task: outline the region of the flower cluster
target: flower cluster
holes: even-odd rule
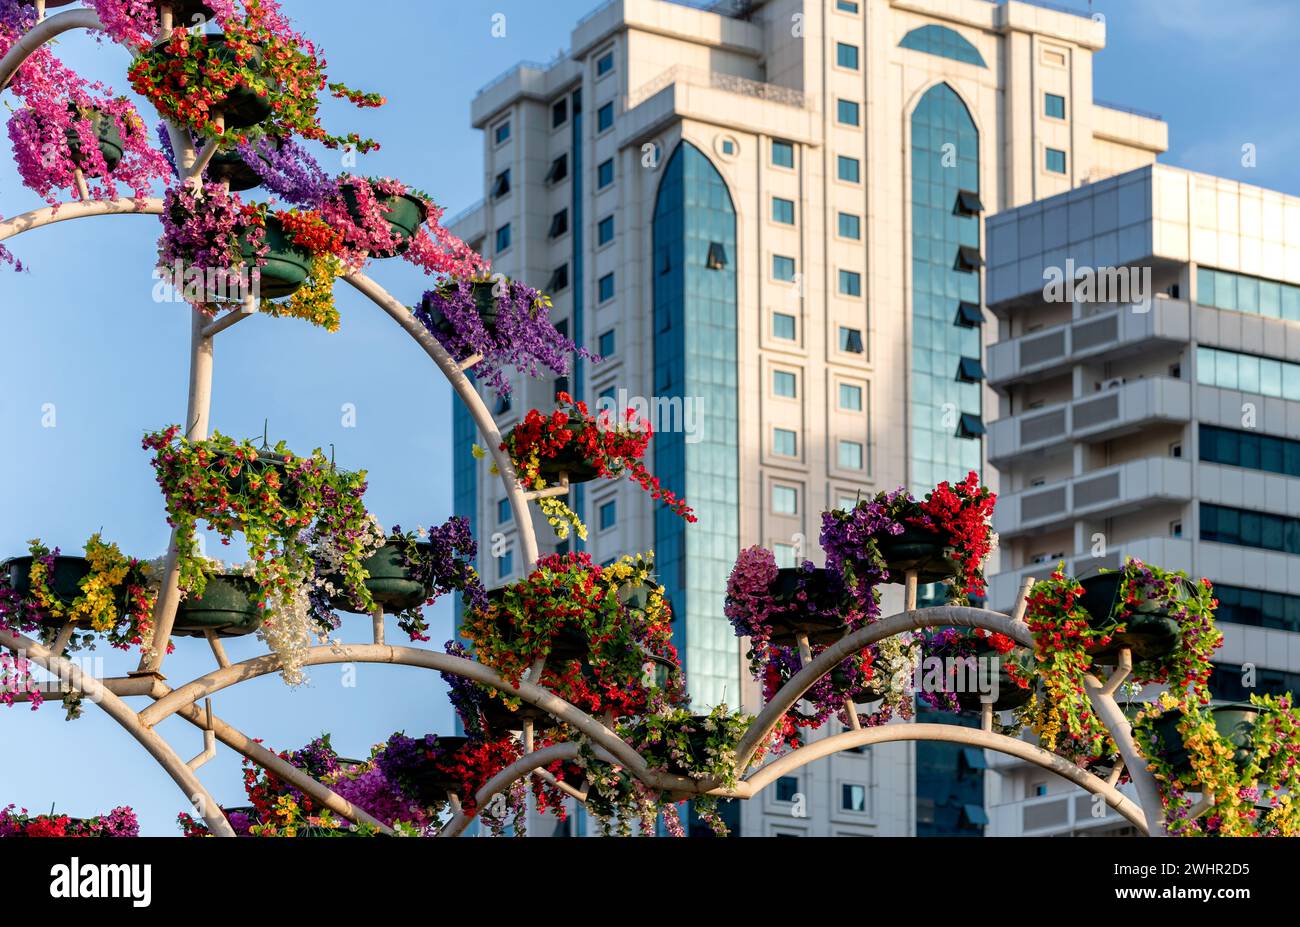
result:
[[[546,369],[557,375],[567,374],[570,353],[597,362],[599,358],[558,331],[550,317],[551,299],[525,284],[498,276],[492,280],[463,278],[450,280],[425,294],[414,314],[458,363],[476,355],[482,358],[474,367],[475,375],[501,396],[510,396],[511,389],[506,370],[512,367],[527,376],[538,377]],[[480,313],[476,292],[494,303],[495,319],[488,322]]]
[[[919,505],[923,517],[912,522],[946,535],[946,546],[951,550],[961,569],[957,592],[960,597],[970,596],[983,597],[986,589],[982,566],[993,548],[991,522],[996,496],[980,483],[978,475],[972,471],[962,482],[952,485],[946,481],[940,483]]]
[[[16,809],[16,805],[11,804],[0,810],[0,837],[60,837],[133,838],[139,836],[139,825],[134,811],[126,806],[115,808],[109,814],[91,818],[77,819],[54,813],[32,816],[24,809]]]

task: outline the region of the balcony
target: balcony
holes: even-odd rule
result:
[[[988,352],[988,382],[997,389],[1065,373],[1073,365],[1089,361],[1112,360],[1141,353],[1155,343],[1186,344],[1191,340],[1191,317],[1189,303],[1179,300],[1159,298],[1143,304],[1129,305],[990,345]]]
[[[1137,510],[1152,504],[1171,501],[1184,502],[1191,500],[1191,461],[1164,457],[1155,457],[1094,471],[1062,481],[1000,496],[994,515],[994,529],[1002,536],[1007,538],[1059,529],[1080,518],[1102,513],[1107,517]]]
[[[1117,379],[1101,391],[1052,406],[1025,412],[992,422],[989,427],[988,459],[999,466],[1023,456],[1049,456],[1069,452],[1071,443],[1104,441],[1141,430],[1145,426],[1159,422],[1186,422],[1190,420],[1191,388],[1188,382],[1172,378],[1158,377],[1125,382]]]
[[[1103,803],[1097,803],[1093,796],[1079,789],[1066,792],[1029,798],[990,806],[988,810],[990,822],[985,832],[987,836],[1062,836],[1085,831],[1107,831],[1131,825],[1116,811]],[[1121,786],[1121,790],[1135,799],[1130,786]]]
[[[1063,558],[1067,572],[1075,576],[1090,575],[1100,569],[1118,568],[1129,556],[1172,570],[1192,571],[1192,541],[1187,539],[1161,535],[1122,542],[1106,550],[1102,556],[1094,557],[1090,551],[1074,553]],[[993,575],[989,580],[989,605],[992,609],[1009,612],[1014,605],[1022,582],[1027,577],[1046,578],[1057,568],[1057,558],[1047,562],[1010,569]]]

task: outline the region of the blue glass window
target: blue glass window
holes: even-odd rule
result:
[[[1198,347],[1196,357],[1196,380],[1199,384],[1295,401],[1300,400],[1300,365],[1252,355],[1212,348]]]
[[[778,428],[774,430],[773,449],[774,454],[791,457],[797,456],[797,435],[795,431]]]
[[[511,124],[508,120],[497,125],[494,130],[494,139],[496,144],[502,144],[510,138],[511,134]]]
[[[771,151],[771,157],[773,165],[781,167],[790,168],[794,168],[794,147],[792,143],[787,141],[773,140]]]
[[[794,258],[780,255],[773,255],[773,278],[779,281],[793,282],[795,278],[796,268],[796,263]]]
[[[1215,505],[1202,502],[1200,506],[1201,526],[1201,540],[1231,545],[1278,551],[1289,554],[1300,554],[1300,518],[1264,512]]]
[[[792,225],[795,223],[795,203],[791,200],[778,197],[773,197],[772,204],[772,218],[774,222]]]
[[[1213,592],[1220,603],[1215,615],[1217,621],[1296,632],[1300,632],[1300,596],[1266,591],[1256,588],[1247,588],[1215,583]]]
[[[1248,431],[1242,431],[1201,424],[1199,428],[1200,459],[1205,462],[1275,473],[1300,478],[1300,441]]]
[[[599,505],[598,516],[599,526],[600,530],[606,530],[614,527],[617,522],[617,508],[616,499]]]
[[[799,791],[799,779],[795,776],[781,776],[777,781],[775,786],[776,800],[783,802],[793,802]]]
[[[841,237],[854,240],[860,240],[861,235],[860,230],[861,221],[859,216],[841,212],[838,215],[838,233]]]
[[[507,578],[513,574],[513,550],[506,550],[497,560],[497,578],[502,579]]]
[[[851,411],[861,411],[863,406],[862,401],[863,392],[860,386],[841,382],[839,386],[839,407],[844,410]]]
[[[839,270],[839,294],[854,297],[861,296],[861,275],[857,272],[843,270]]]
[[[615,61],[613,49],[599,56],[596,63],[596,73],[597,77],[603,76],[613,70]]]
[[[948,58],[982,67],[986,66],[984,60],[973,44],[952,29],[942,26],[931,24],[914,29],[907,33],[899,43],[900,47]]]
[[[855,353],[859,354],[864,352],[864,348],[861,331],[855,328],[840,326],[839,331],[839,350],[846,353]]]
[[[1045,155],[1045,166],[1047,171],[1060,174],[1065,174],[1067,170],[1066,165],[1066,153],[1061,150],[1047,147]]]
[[[598,245],[603,245],[613,240],[615,232],[615,221],[614,216],[610,215],[599,221],[597,230],[598,234]]]
[[[598,341],[598,354],[606,358],[610,357],[615,353],[616,341],[616,335],[615,330],[611,329],[600,334]]]
[[[597,131],[602,132],[611,128],[614,122],[614,107],[612,102],[602,105],[597,112]]]
[[[836,5],[837,10],[844,12],[855,14],[859,12],[859,4],[854,0],[837,0]]]
[[[614,164],[613,159],[608,159],[600,164],[597,169],[597,185],[598,189],[602,189],[613,183],[614,179]]]
[[[854,70],[858,70],[859,66],[859,50],[857,46],[845,43],[836,43],[836,56],[838,66],[848,69]]]
[[[773,485],[772,490],[772,509],[775,514],[793,515],[798,514],[798,493],[795,488],[781,485]]]
[[[1300,286],[1262,278],[1204,267],[1197,267],[1197,300],[1201,305],[1293,321],[1300,321]]]
[[[841,99],[837,99],[837,120],[840,124],[852,126],[858,126],[860,122],[860,108],[858,102]]]
[[[863,812],[867,811],[866,802],[866,789],[863,785],[847,783],[843,783],[841,790],[841,804],[844,811]]]
[[[838,442],[838,465],[840,469],[851,470],[861,470],[863,463],[863,445],[857,442],[842,440]]]
[[[512,236],[510,222],[498,228],[495,235],[495,249],[498,254],[508,249],[511,245],[511,240]]]
[[[797,376],[790,371],[773,371],[773,391],[776,396],[788,398],[797,398]]]
[[[773,314],[772,332],[774,338],[785,340],[796,340],[796,318],[791,315],[777,312]]]
[[[1066,119],[1065,102],[1065,98],[1060,95],[1049,93],[1045,93],[1045,115],[1052,118],[1062,119]]]
[[[604,302],[613,298],[615,293],[615,276],[612,272],[601,277],[598,282],[598,301]]]
[[[860,182],[860,163],[858,159],[840,155],[837,159],[837,175],[839,180],[855,183]]]
[[[497,504],[497,520],[498,524],[504,524],[510,522],[513,516],[512,508],[508,499],[500,499]]]

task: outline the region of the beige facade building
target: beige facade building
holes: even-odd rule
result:
[[[984,381],[983,348],[999,336],[984,314],[985,216],[1150,164],[1168,143],[1164,122],[1092,99],[1093,55],[1105,45],[1105,25],[1088,17],[1024,3],[977,0],[777,0],[703,9],[663,0],[612,0],[576,23],[569,51],[547,65],[521,64],[482,89],[473,102],[473,123],[484,131],[484,201],[457,219],[454,231],[489,255],[496,269],[547,290],[572,336],[608,359],[579,367],[562,385],[593,403],[604,397],[678,398],[699,416],[658,422],[652,470],[697,509],[701,522],[688,528],[631,485],[587,484],[573,500],[592,531],[586,547],[597,561],[653,548],[676,612],[676,637],[698,702],[757,706],[742,649],[722,614],[724,581],[740,548],[769,545],[784,564],[819,555],[820,512],[902,484],[916,491],[976,469],[997,486],[985,453],[986,420],[996,417],[999,399]],[[982,765],[947,747],[884,745],[814,764],[739,811],[742,834],[844,835],[979,832],[984,825]],[[496,482],[464,453],[457,457],[456,510],[473,513],[480,539],[513,535]],[[517,381],[513,406],[498,410],[505,426],[532,407],[549,408],[557,383]],[[490,585],[518,576],[518,552],[481,565]],[[966,762],[963,795],[946,792],[941,766]],[[474,438],[463,416],[455,426],[459,450]],[[902,595],[891,589],[885,611],[898,610]]]

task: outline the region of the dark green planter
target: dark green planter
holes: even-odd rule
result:
[[[242,461],[239,474],[235,476],[226,476],[227,488],[232,495],[239,495],[248,491],[250,478],[255,475],[261,476],[272,470],[278,471],[282,488],[279,492],[281,503],[288,508],[296,508],[300,500],[299,488],[291,482],[288,476],[289,462],[284,456],[267,452],[259,452],[258,458],[253,461]],[[225,475],[227,463],[234,458],[230,453],[217,452],[208,468]]]
[[[695,727],[687,733],[688,751],[693,761],[693,766],[697,768],[706,762],[709,733],[702,728],[707,719],[704,715],[691,716]],[[692,770],[686,763],[668,758],[664,758],[665,766],[670,773],[686,777],[690,777]]]
[[[236,637],[254,633],[262,624],[262,614],[257,605],[258,585],[251,577],[236,575],[209,576],[201,599],[190,594],[181,602],[176,615],[174,633],[182,636],[201,637],[210,630],[221,637]]]
[[[903,583],[908,572],[915,571],[918,575],[918,583],[924,584],[948,580],[960,572],[960,565],[947,557],[943,538],[937,533],[916,525],[904,524],[903,533],[896,535],[883,533],[876,536],[877,546],[889,572],[889,583]]]
[[[476,281],[471,284],[475,306],[485,326],[489,331],[495,328],[499,315],[499,303],[495,294],[496,281]],[[508,282],[503,285],[508,286]]]
[[[558,484],[562,475],[567,475],[570,484],[590,482],[599,476],[599,470],[570,445],[557,458],[540,460],[539,473],[552,485]],[[579,425],[571,428],[576,438],[583,433],[587,425]]]
[[[246,161],[237,149],[232,148],[217,151],[213,156],[207,169],[207,176],[212,181],[225,183],[231,192],[242,192],[263,186],[262,176],[251,166]]]
[[[364,584],[374,601],[390,613],[399,612],[422,605],[430,597],[431,588],[414,578],[406,564],[403,553],[405,542],[390,538],[385,545],[361,563],[369,575]],[[342,610],[355,611],[355,606],[346,595],[331,596],[331,605]],[[416,542],[425,553],[432,548],[428,541]],[[339,587],[342,577],[332,577],[333,585]]]
[[[89,122],[98,140],[98,148],[103,157],[109,172],[113,171],[120,163],[124,155],[124,144],[115,118],[95,108],[83,115],[74,111],[73,116],[74,120],[84,120]],[[92,167],[82,150],[80,136],[74,125],[67,130],[66,135],[72,160],[80,167],[87,177],[97,177],[101,175]]]
[[[639,582],[628,582],[618,588],[617,595],[621,603],[631,609],[640,611],[646,608],[653,588],[651,584]]]
[[[518,710],[511,710],[500,698],[492,697],[486,699],[482,707],[482,715],[484,723],[492,732],[522,732],[526,720],[535,721],[535,727],[545,726],[550,719],[550,715],[542,709],[522,701]]]
[[[989,643],[978,644],[974,656],[978,659],[996,658],[998,663],[998,694],[992,705],[995,711],[1003,711],[1015,709],[1028,702],[1033,693],[1032,689],[1022,688],[1011,678],[1003,659]],[[961,707],[966,711],[981,712],[983,707],[982,695],[978,692],[961,691],[953,693]],[[981,679],[981,671],[978,666],[967,673],[974,673],[976,683]],[[1022,649],[1017,647],[1013,654]]]
[[[59,556],[54,559],[49,582],[49,586],[55,597],[67,608],[82,594],[80,583],[90,574],[90,562],[83,557]],[[11,588],[23,598],[29,598],[32,592],[30,573],[34,560],[30,555],[9,559],[0,566],[7,576]],[[52,627],[61,627],[62,621],[40,622]]]
[[[214,13],[204,0],[155,0],[155,6],[159,7],[168,6],[172,7],[174,18],[173,26],[188,28],[205,23],[211,20]]]
[[[413,792],[416,799],[423,805],[427,806],[446,801],[449,793],[458,792],[462,787],[461,783],[449,776],[436,766],[435,760],[430,760],[409,775],[409,787]],[[468,742],[468,738],[453,736],[438,736],[437,750],[439,759],[462,749]],[[457,795],[463,801],[467,796]]]
[[[1114,635],[1110,645],[1090,647],[1088,653],[1098,659],[1115,658],[1123,648],[1130,648],[1135,658],[1142,660],[1160,658],[1172,652],[1181,637],[1179,623],[1169,616],[1167,609],[1153,599],[1137,604],[1135,612],[1124,620],[1126,627],[1124,632]],[[1118,603],[1121,572],[1110,572],[1079,580],[1084,592],[1078,603],[1089,613],[1089,625],[1094,630],[1105,630],[1117,624],[1111,617]]]
[[[304,285],[311,275],[312,256],[307,250],[290,242],[278,218],[267,216],[264,241],[268,250],[265,256],[265,265],[261,267],[260,294],[262,298],[275,299],[290,296]],[[251,270],[255,265],[256,255],[247,240],[242,243],[243,261]]]
[[[1238,767],[1243,767],[1250,761],[1252,732],[1259,718],[1260,708],[1247,702],[1218,704],[1211,707],[1216,729],[1235,748],[1234,761]],[[1185,776],[1192,773],[1190,757],[1177,726],[1182,717],[1182,711],[1171,711],[1162,715],[1154,721],[1153,727],[1160,753],[1171,765],[1176,775]]]
[[[833,588],[831,575],[822,567],[807,574],[800,568],[786,568],[778,569],[778,575],[771,587],[770,594],[781,605],[769,615],[773,630],[772,641],[783,646],[795,646],[797,634],[807,634],[810,644],[830,644],[841,638],[849,631],[838,609],[843,603],[843,596]],[[824,606],[833,605],[837,610],[830,616],[818,614],[801,606],[795,599],[801,576],[805,576],[806,590],[809,598]]]
[[[551,648],[547,656],[548,663],[585,659],[589,655],[590,643],[585,631],[566,624],[558,629],[552,640]],[[516,633],[516,629],[509,615],[503,613],[498,616],[497,623],[498,631],[506,641],[514,641]],[[489,602],[495,605],[502,602],[507,586],[487,591]]]
[[[427,218],[427,206],[420,198],[408,195],[396,196],[376,196],[378,203],[383,210],[383,218],[389,224],[391,233],[400,241],[396,247],[388,250],[370,252],[372,258],[390,258],[404,253],[409,247],[410,241]],[[360,226],[362,221],[354,185],[343,185],[341,190],[350,218]]]
[[[224,117],[226,130],[247,128],[260,124],[272,115],[273,109],[268,99],[261,96],[250,87],[241,85],[233,88],[222,103],[213,107],[213,112]],[[224,35],[210,34],[205,37],[210,54],[225,61],[233,61],[235,52],[227,45]],[[248,63],[248,67],[255,70],[262,66],[263,54],[259,48]]]

